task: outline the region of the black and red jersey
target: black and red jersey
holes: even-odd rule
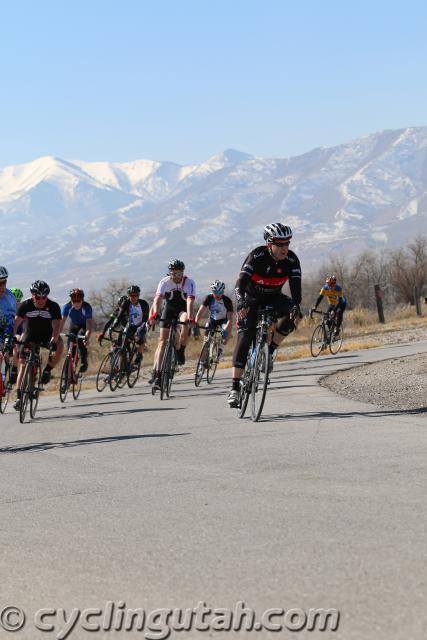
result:
[[[283,285],[289,281],[291,296],[295,303],[301,304],[301,269],[299,260],[295,253],[289,250],[285,259],[277,261],[272,258],[267,246],[259,246],[249,253],[242,266],[239,277],[236,283],[236,296],[239,304],[246,297],[257,299],[280,294]]]

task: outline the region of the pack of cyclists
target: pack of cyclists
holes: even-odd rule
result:
[[[255,247],[244,260],[235,285],[237,335],[232,358],[231,386],[227,400],[230,407],[239,407],[240,384],[250,347],[255,336],[259,311],[267,307],[274,311],[275,319],[269,346],[268,372],[273,369],[274,356],[283,339],[296,329],[301,318],[301,266],[297,255],[289,248],[292,238],[292,228],[280,222],[267,224],[264,229],[265,244]],[[177,327],[177,361],[181,366],[186,362],[185,354],[190,328],[204,322],[205,334],[219,326],[222,333],[222,344],[217,356],[219,361],[224,345],[231,339],[234,314],[233,302],[225,293],[225,283],[214,279],[196,314],[195,309],[196,288],[195,281],[185,273],[185,263],[179,259],[172,259],[168,265],[168,271],[158,284],[152,305],[142,298],[140,286],[133,284],[129,286],[126,295],[122,296],[98,336],[99,343],[114,330],[120,331],[126,327],[137,348],[136,363],[141,363],[149,329],[153,329],[159,323],[159,335],[150,382],[157,389],[160,385],[162,359],[172,323]],[[65,346],[60,333],[68,320],[70,333],[85,338],[78,341],[81,362],[79,375],[88,370],[88,346],[93,328],[93,312],[82,289],[77,287],[70,290],[68,302],[61,307],[49,297],[50,287],[44,280],[36,280],[30,287],[31,296],[24,301],[22,291],[17,288],[7,289],[8,270],[0,265],[0,362],[4,357],[12,358],[11,384],[16,384],[16,410],[20,405],[20,386],[29,343],[36,343],[49,349],[49,357],[42,373],[42,384],[48,384]],[[325,296],[329,305],[328,310],[336,314],[335,331],[339,332],[346,306],[346,298],[334,275],[329,275],[311,311],[315,311]],[[285,283],[289,284],[290,296],[284,294],[282,290]]]

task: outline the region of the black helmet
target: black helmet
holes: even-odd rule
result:
[[[140,295],[141,290],[139,286],[135,285],[130,285],[127,290],[128,295],[132,294],[136,294]]]
[[[168,265],[168,269],[169,271],[178,270],[184,271],[185,267],[185,266],[184,262],[178,259],[174,259],[170,261]]]
[[[48,284],[44,281],[40,280],[37,280],[31,285],[30,290],[32,294],[40,295],[44,296],[45,295],[47,296],[50,292],[50,288]]]

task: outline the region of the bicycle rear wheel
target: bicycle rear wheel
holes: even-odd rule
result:
[[[314,329],[312,336],[310,346],[311,354],[313,357],[317,357],[323,349],[326,342],[326,338],[323,326],[324,325],[320,324]]]
[[[203,344],[200,354],[196,369],[195,378],[195,386],[198,387],[202,381],[205,370],[208,370],[209,366],[209,340]]]
[[[40,363],[32,368],[31,375],[31,391],[29,399],[30,399],[30,415],[34,420],[36,413],[37,409],[39,400],[40,389],[41,383],[41,368]]]
[[[342,346],[343,338],[343,325],[341,325],[339,333],[338,337],[334,337],[333,333],[331,336],[331,340],[329,346],[330,351],[333,355],[337,354],[340,350]]]
[[[78,373],[74,371],[72,383],[72,392],[74,400],[77,400],[80,394],[82,385],[82,378],[83,378],[82,374]]]
[[[269,377],[269,367],[270,355],[268,343],[266,342],[263,344],[259,345],[253,370],[251,393],[251,419],[254,421],[258,421],[261,415],[265,400]]]
[[[61,374],[59,390],[59,395],[61,403],[64,403],[68,394],[69,387],[70,381],[69,376],[70,378],[70,359],[68,355],[67,355],[64,361],[62,370]]]
[[[9,398],[11,390],[10,379],[11,367],[9,363],[4,360],[3,361],[0,374],[0,413],[4,414]]]
[[[211,343],[209,355],[209,365],[207,371],[207,380],[208,384],[211,384],[214,378],[218,363],[217,361],[219,345],[215,338]]]
[[[129,388],[133,388],[135,385],[140,375],[141,361],[137,364],[135,362],[136,354],[139,352],[134,348],[128,352],[128,362],[127,379],[127,383]]]
[[[240,381],[240,406],[238,414],[239,418],[243,418],[246,412],[247,407],[251,390],[252,368],[251,364],[252,358],[253,349],[251,348],[248,355],[246,366],[245,370],[242,377]]]
[[[109,353],[104,356],[101,362],[97,375],[96,380],[96,387],[98,392],[102,392],[108,384],[111,367],[111,354]]]
[[[21,384],[20,391],[20,404],[19,415],[20,423],[24,423],[27,411],[31,389],[32,369],[30,363],[27,363],[25,369]]]

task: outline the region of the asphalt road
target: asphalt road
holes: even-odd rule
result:
[[[148,614],[158,608],[196,607],[201,600],[213,608],[235,608],[239,600],[255,610],[258,621],[266,608],[297,609],[293,622],[303,627],[303,612],[319,608],[340,610],[337,631],[230,631],[226,637],[323,638],[378,640],[424,639],[426,626],[426,475],[427,413],[387,410],[340,397],[317,385],[318,377],[339,368],[427,350],[426,342],[277,364],[261,423],[242,420],[225,403],[229,372],[221,370],[213,385],[196,388],[188,377],[176,381],[173,398],[163,402],[145,385],[128,392],[84,393],[78,402],[42,397],[36,421],[21,424],[11,408],[0,420],[0,538],[1,550],[0,637],[41,638],[65,637],[61,610],[38,621],[37,626],[53,624],[55,632],[35,628],[34,613],[41,609],[64,609],[67,620],[75,608],[78,619],[68,638],[166,637],[164,631],[116,631],[125,608],[143,608]],[[100,631],[85,631],[79,610],[92,607],[104,610]],[[173,638],[217,638],[225,632],[196,630],[171,633]],[[19,621],[18,612],[4,610],[9,605],[25,610],[26,622],[22,630],[10,635],[1,628]],[[108,613],[114,605],[114,619],[108,631]]]

